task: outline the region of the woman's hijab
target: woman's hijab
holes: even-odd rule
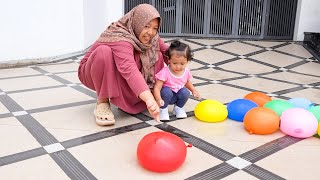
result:
[[[140,57],[142,65],[142,75],[151,89],[154,84],[154,66],[158,58],[159,45],[158,40],[158,34],[151,40],[150,40],[149,44],[143,44],[138,38],[144,27],[151,21],[157,17],[159,20],[159,24],[160,26],[160,15],[158,11],[151,5],[147,4],[140,4],[134,8],[126,14],[116,22],[112,23],[100,36],[97,41],[102,42],[111,42],[126,41],[130,43],[134,46],[134,49],[140,52]]]

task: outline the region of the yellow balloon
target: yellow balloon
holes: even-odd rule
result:
[[[196,118],[202,121],[209,122],[218,122],[222,121],[226,119],[228,115],[227,107],[221,103],[215,100],[204,100],[197,104],[194,111]]]
[[[320,137],[320,124],[318,124],[318,131],[317,132]]]

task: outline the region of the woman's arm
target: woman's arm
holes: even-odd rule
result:
[[[121,75],[126,81],[128,84],[130,88],[135,94],[137,97],[143,92],[149,90],[149,88],[137,65],[137,63],[134,57],[134,47],[129,42],[121,41],[119,42],[109,43],[111,48],[112,48],[113,56],[117,69]]]
[[[164,82],[160,80],[157,80],[154,86],[153,90],[153,94],[155,99],[159,106],[163,106],[164,105],[164,101],[162,99],[160,92],[162,88]]]
[[[147,108],[149,112],[156,121],[160,122],[160,118],[159,116],[160,110],[145,80],[142,75],[137,66],[137,64],[134,58],[134,49],[132,45],[130,43],[126,42],[117,42],[115,43],[110,43],[112,47],[114,60],[118,70],[121,75],[127,82],[132,91],[136,94],[136,96],[146,103]]]
[[[145,102],[148,110],[149,112],[152,116],[157,122],[160,122],[160,109],[156,101],[155,100],[153,95],[150,90],[149,90],[142,92],[139,96],[139,98]]]

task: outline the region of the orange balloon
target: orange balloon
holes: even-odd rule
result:
[[[270,109],[269,108],[261,107],[257,107],[248,111],[244,117],[244,125],[247,130],[250,134],[270,134],[278,130],[279,128],[280,123],[280,119],[276,113]]]
[[[272,100],[271,97],[270,97],[264,93],[260,92],[252,92],[248,94],[243,98],[246,99],[250,100],[252,101],[256,103],[257,103],[257,105],[261,107],[268,102]]]

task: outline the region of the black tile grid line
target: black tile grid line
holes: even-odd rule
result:
[[[275,65],[265,62],[260,61],[255,59],[253,59],[249,57],[247,58],[246,59],[246,60],[257,63],[262,65],[266,65],[267,66],[275,69],[276,70],[280,68],[282,67],[280,67]]]
[[[50,133],[37,121],[30,115],[29,114],[25,114],[25,115],[16,116],[16,119],[28,130],[39,143],[43,146],[55,143],[59,141]],[[24,110],[24,109],[12,99],[8,96],[7,95],[4,95],[0,96],[0,102],[11,112],[25,111]]]
[[[28,112],[30,114],[43,112],[55,110],[66,108],[72,107],[83,106],[81,105],[95,104],[96,102],[96,100],[90,100],[86,101],[76,102],[73,103],[63,104],[51,106],[44,107],[32,109],[26,110],[26,112]]]
[[[275,79],[266,77],[260,77],[260,75],[259,74],[255,75],[259,78],[267,79],[275,81],[287,83],[299,86],[300,87],[296,87],[284,90],[273,92],[266,92],[264,93],[268,93],[280,95],[278,98],[287,99],[291,99],[289,98],[284,96],[280,96],[287,93],[292,92],[299,90],[306,89],[305,87],[301,87],[301,84],[292,82]],[[226,79],[219,80],[220,82],[219,84],[228,86],[249,91],[257,91],[257,90],[245,87],[229,84],[227,81],[233,80],[244,79],[248,77],[249,76],[244,76],[242,77],[238,77]],[[209,82],[211,85],[212,84],[214,83],[210,83],[210,82],[214,80],[210,80],[205,78],[194,76],[195,78]],[[229,72],[236,73],[240,74],[237,72],[229,71],[218,67],[216,67],[220,69],[218,70]],[[206,85],[209,83],[199,83],[198,82],[197,86]],[[307,75],[309,74],[305,74],[303,75]],[[262,92],[261,90],[258,91]],[[303,73],[298,73],[301,74]],[[276,71],[278,71],[277,69]],[[279,72],[281,72],[280,70]]]
[[[278,69],[273,71],[261,73],[258,74],[258,77],[263,77],[263,76],[272,74],[284,72],[284,71]]]
[[[43,65],[41,64],[47,65],[51,63],[56,63],[64,61],[69,60],[73,58],[75,58],[83,56],[85,53],[81,53],[73,56],[60,59],[52,61],[51,61],[48,63],[49,62],[45,63],[40,63],[35,65]]]
[[[69,87],[72,88],[76,90],[93,98],[96,98],[96,93],[85,88],[79,85],[75,85],[77,86],[73,86]],[[47,76],[65,85],[66,87],[69,84],[73,84],[73,83],[58,76],[54,74],[50,75]],[[33,69],[39,72],[44,74],[48,73],[50,73],[44,70],[39,67],[33,67]]]
[[[10,113],[6,113],[4,114],[0,114],[0,122],[2,118],[5,118],[12,117],[12,114]]]
[[[251,56],[263,53],[269,51],[265,49],[261,49],[261,50],[256,51],[243,55],[243,56],[247,57],[245,59]]]
[[[32,74],[34,75],[29,75],[19,76],[5,77],[0,77],[0,80],[14,79],[19,78],[32,77],[43,76],[43,74]]]
[[[218,66],[232,62],[242,59],[238,57],[236,57],[229,59],[225,60],[215,63],[211,64],[218,67],[215,67],[215,69],[219,67]],[[237,73],[239,73],[238,71]]]
[[[65,71],[63,72],[51,73],[57,75],[70,73],[74,73],[78,74],[78,71],[76,70],[72,70],[68,71]]]
[[[319,82],[314,83],[310,83],[309,85],[314,86],[320,86],[320,79],[319,77]]]
[[[219,80],[221,82],[218,84],[224,85],[230,87],[231,87],[248,91],[257,91],[262,92],[264,91],[249,88],[236,85],[228,83],[228,81],[233,80],[235,80],[249,78],[251,77],[245,76],[242,77],[238,77],[225,79]],[[210,82],[214,80],[210,80],[205,78],[201,78],[196,76],[197,79],[200,79],[208,82],[203,83],[199,83],[195,84],[195,86],[199,86],[211,84],[215,84]],[[285,94],[283,93],[280,92],[282,91],[278,91],[276,92],[263,92],[268,94],[270,93],[273,94],[282,95],[280,94]],[[286,93],[291,92],[291,90],[285,90],[284,92]],[[299,87],[296,88],[305,89],[299,86]],[[292,84],[297,84],[295,83],[289,82]],[[286,97],[284,98],[288,99],[290,98]],[[279,94],[276,93],[281,93]],[[297,85],[299,85],[298,83]]]
[[[254,163],[277,152],[285,148],[298,142],[304,140],[301,138],[297,138],[289,136],[287,136],[287,135],[280,138],[274,140],[256,148],[246,152],[238,156],[250,162]]]
[[[193,58],[190,63],[195,62],[199,63],[200,64],[205,66],[210,65],[210,64],[200,60]]]
[[[226,161],[231,159],[235,157],[235,155],[224,150],[201,139],[196,137],[170,125],[165,123],[157,125],[154,126],[164,131],[169,132],[178,136],[186,142],[192,144],[192,146],[193,146],[209,154],[214,157],[223,161]]]
[[[226,42],[224,42],[213,44],[208,44],[210,45],[203,44],[199,42],[197,42],[192,39],[185,39],[183,40],[194,44],[200,45],[203,46],[207,47],[205,46],[209,46],[213,47],[222,45],[231,43],[234,41],[228,40],[222,40]]]
[[[211,69],[211,67],[207,67],[207,65],[203,66],[198,68],[190,69],[191,73],[193,71],[203,70],[207,69]],[[209,65],[209,64],[208,63],[208,65]]]
[[[212,80],[198,76],[193,76],[193,78],[204,81],[208,82],[212,81]]]
[[[199,87],[212,84],[213,83],[207,82],[202,82],[194,84],[193,83],[194,87]],[[196,99],[195,98],[195,100],[196,100]]]
[[[273,50],[273,51],[278,53],[286,55],[297,58],[301,59],[305,59],[307,58],[303,57],[292,54],[280,51],[276,49]]]
[[[80,85],[82,84],[77,85],[76,83],[76,86],[72,86],[69,88],[72,88],[91,97],[94,98],[96,98],[96,93],[88,89],[81,86]],[[65,85],[66,86],[68,86],[68,84],[75,84],[71,82],[60,77],[55,74],[52,74],[47,76]],[[33,67],[33,69],[43,74],[50,73],[44,70],[39,67]],[[62,72],[58,73],[61,74],[61,73]]]
[[[308,63],[312,63],[313,62],[304,61],[301,61],[297,62],[293,64],[283,67],[284,68],[288,69],[289,70],[294,68]],[[294,72],[293,69],[292,71]]]
[[[220,160],[225,161],[220,164],[190,177],[186,178],[191,180],[198,179],[220,179],[234,173],[238,171],[238,169],[233,167],[225,162],[237,156],[203,140],[198,138],[183,131],[168,124],[161,124],[154,126],[164,131],[169,132],[178,136],[186,142],[191,144],[195,147],[203,151]],[[302,139],[294,138],[293,139],[289,136],[285,136],[285,137],[272,141],[252,150],[250,150],[248,154],[243,154],[238,157],[240,157],[247,160],[252,163],[257,161],[251,162],[249,157],[254,157],[259,160],[264,158],[279,151],[280,150],[285,148],[297,142]],[[244,171],[257,176],[260,174],[264,174],[263,178],[270,179],[274,178],[277,179],[283,179],[283,178],[268,171],[258,166],[253,166],[258,168],[259,170],[258,172],[256,168],[249,168]],[[273,147],[276,146],[276,148]]]
[[[305,89],[307,89],[306,87],[302,87],[301,84],[287,81],[283,81],[281,80],[264,77],[259,77],[259,74],[258,76],[259,78],[268,79],[274,81],[289,83],[295,85],[297,85],[297,87],[287,89],[279,91],[271,92],[264,92],[260,90],[258,91],[265,93],[270,94],[274,94],[278,95],[277,98],[286,100],[290,99],[290,97],[282,96],[284,94],[288,93]],[[249,76],[244,76],[242,77],[238,77],[226,79],[219,80],[220,82],[219,84],[231,87],[248,91],[257,91],[256,89],[253,89],[245,87],[229,84],[227,81],[246,78]],[[195,78],[208,82],[194,84],[196,87],[210,84],[215,84],[210,82],[214,80],[212,80],[200,77],[194,76]],[[320,88],[313,87],[313,89],[320,89]]]
[[[71,153],[66,150],[62,150],[64,151],[60,151],[53,153],[49,154],[52,159],[59,165],[68,176],[68,177],[72,179],[83,180],[96,180],[97,178],[79,162]]]
[[[67,59],[69,60],[65,60],[56,62],[49,62],[45,64],[38,64],[37,67],[49,66],[54,65],[63,65],[74,64],[72,63],[80,64],[74,60],[71,59]]]
[[[198,47],[200,48],[191,49],[191,51],[192,53],[206,49],[208,48],[204,47]]]
[[[72,139],[61,142],[61,143],[66,149],[85,144],[93,142],[99,140],[111,137],[129,132],[149,127],[151,127],[152,126],[144,122],[140,122],[142,123],[138,123],[121,127],[116,128],[103,131],[102,131],[88,135]]]
[[[289,42],[285,42],[282,44],[276,45],[271,48],[274,49],[275,49],[286,46],[292,44]]]
[[[72,179],[76,178],[77,179],[96,179],[82,164],[67,151],[57,152],[50,155],[52,158],[68,176]],[[49,132],[37,121],[30,115],[26,113],[26,115],[17,116],[16,118],[42,146],[49,145],[60,142]],[[23,108],[21,107],[13,100],[8,96],[1,95],[0,100],[6,107],[10,112],[23,111]],[[20,153],[17,157],[13,155],[17,161],[24,160],[35,156],[27,156],[29,151],[24,153]],[[55,75],[51,75],[47,76],[64,84],[72,84],[68,81]],[[33,67],[31,68],[41,73],[48,73],[45,71],[38,67]],[[51,108],[40,108],[40,110],[47,110]],[[65,107],[65,105],[60,106],[56,106],[61,108]],[[12,160],[10,163],[14,163]],[[79,91],[82,92],[87,92],[85,91]],[[33,111],[35,110],[30,110]],[[2,159],[5,160],[7,159]]]
[[[254,164],[252,164],[248,166],[241,170],[245,172],[246,172],[251,175],[259,179],[260,180],[285,180],[285,178],[279,176],[258,166]]]
[[[29,159],[40,156],[47,154],[47,153],[43,147],[39,147],[41,148],[37,148],[30,150],[14,154],[1,157],[0,158],[0,167],[3,166],[7,165],[21,161]]]
[[[269,80],[280,82],[294,85],[301,86],[302,84],[289,81],[278,79],[267,77],[263,76],[259,76],[259,78]]]
[[[220,70],[221,71],[228,72],[240,75],[243,75],[246,76],[250,74],[235,71],[224,69],[220,67],[215,67],[212,69]]]
[[[299,86],[299,87],[288,88],[288,89],[277,91],[271,93],[273,94],[282,95],[293,92],[298,91],[305,89],[307,89],[307,88]]]
[[[187,180],[218,180],[228,176],[240,170],[232,166],[225,162],[224,162],[218,165],[201,172],[192,176],[188,178],[185,179]]]
[[[121,127],[113,129],[102,131],[92,134],[81,137],[76,138],[62,142],[59,143],[65,148],[70,148],[88,143],[99,140],[103,139],[122,134],[151,126],[152,125],[142,122],[140,123],[134,124]],[[47,153],[42,146],[41,148],[38,148],[18,153],[2,157],[0,157],[0,166],[15,163],[24,160],[47,154]],[[64,169],[64,166],[60,166],[65,172],[70,170]],[[72,156],[68,155],[69,159],[74,159]],[[60,163],[56,162],[60,165],[61,165],[61,161]],[[38,142],[41,144],[40,140]],[[29,133],[33,134],[32,132]],[[82,167],[79,168],[83,169]],[[52,144],[54,143],[49,143]]]
[[[138,113],[140,114],[129,114],[132,116],[142,121],[148,121],[153,119],[153,118],[143,113]]]
[[[227,54],[238,57],[239,55],[240,54],[236,54],[222,49],[220,49],[216,47],[212,47],[211,49],[219,51],[223,53]]]
[[[305,75],[309,76],[316,77],[320,78],[320,76],[316,75],[308,74],[297,72],[289,69],[287,72],[293,73],[301,75]]]
[[[252,44],[247,41],[241,41],[241,43],[257,47],[265,49],[263,48],[272,48],[270,49],[278,48],[279,45],[280,47],[286,45],[290,44],[289,43],[285,42],[278,42],[282,44],[280,44],[268,47],[263,46],[255,44]],[[265,42],[267,42],[266,40]]]
[[[54,86],[41,87],[37,88],[23,89],[20,90],[6,91],[7,94],[10,94],[19,93],[33,91],[41,90],[54,89],[64,87],[66,87],[66,85],[56,85]]]

